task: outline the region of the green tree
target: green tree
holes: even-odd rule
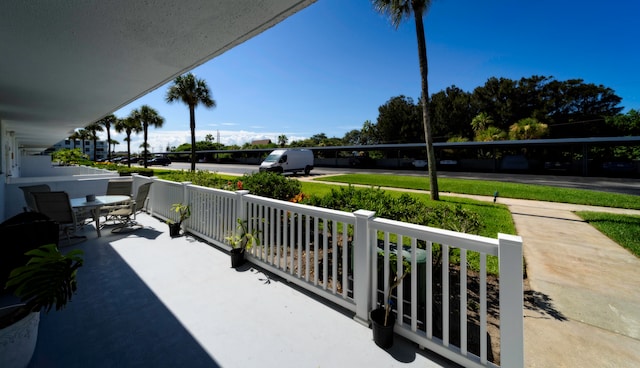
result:
[[[454,136],[461,136],[470,138],[474,135],[469,126],[469,122],[475,113],[471,105],[471,94],[455,86],[450,86],[444,90],[432,95],[430,101],[430,114],[433,131],[434,140],[444,141],[448,138]]]
[[[99,137],[98,138],[97,132],[99,131],[103,131],[103,126],[101,125],[97,122],[90,124],[86,127],[85,128],[88,133],[88,137],[93,141],[93,160],[95,163],[97,156],[97,141]]]
[[[432,128],[430,123],[429,108],[428,71],[428,64],[425,35],[423,21],[423,16],[428,10],[431,4],[431,0],[372,0],[374,8],[379,12],[386,15],[390,18],[391,22],[397,29],[402,21],[413,16],[415,23],[421,79],[421,99],[424,130],[427,154],[430,189],[430,195],[432,200],[439,200],[439,192],[437,178],[435,153],[433,145]]]
[[[127,162],[129,168],[131,165],[131,152],[130,148],[131,136],[132,133],[139,133],[142,131],[142,127],[138,119],[137,119],[130,114],[130,116],[126,118],[117,120],[115,126],[116,131],[120,133],[124,132],[126,135],[125,141],[127,142]]]
[[[88,131],[85,129],[81,129],[77,131],[78,138],[81,140],[82,145],[81,145],[83,155],[85,152],[85,140],[90,139],[91,137],[89,131]]]
[[[486,129],[489,127],[494,125],[493,119],[486,113],[485,112],[481,112],[472,119],[471,124],[473,131],[477,133]]]
[[[166,96],[166,100],[169,104],[175,101],[180,101],[187,105],[189,109],[190,117],[191,143],[192,148],[191,157],[191,171],[195,171],[196,160],[195,113],[195,109],[200,103],[209,109],[216,106],[215,101],[211,98],[209,89],[205,81],[201,79],[197,79],[191,72],[184,75],[176,77],[169,89]]]
[[[287,136],[283,134],[282,134],[278,136],[278,144],[280,147],[284,147],[287,144],[288,140]]]
[[[144,147],[143,158],[144,167],[147,168],[148,155],[149,151],[148,136],[148,130],[149,126],[154,126],[152,127],[158,128],[162,127],[164,122],[164,118],[160,116],[156,110],[147,105],[142,105],[139,110],[137,109],[132,111],[132,116],[137,120],[138,120],[142,128],[143,134],[143,143],[140,147]]]
[[[76,147],[76,140],[82,139],[78,131],[74,131],[69,137],[69,138],[72,142],[72,148],[75,149]]]
[[[608,117],[605,119],[607,124],[616,136],[636,136],[640,135],[640,111],[632,109],[625,114],[617,114],[617,115]]]
[[[401,95],[392,98],[383,105],[378,108],[379,113],[376,125],[380,143],[415,143],[423,133],[422,114],[420,107],[415,104],[412,98]]]
[[[106,116],[98,121],[97,120],[97,124],[103,126],[106,131],[107,135],[108,150],[107,151],[107,159],[111,161],[111,150],[112,140],[110,134],[110,130],[113,125],[115,125],[117,118],[115,115],[111,114]]]
[[[549,131],[548,125],[540,122],[534,118],[525,118],[510,126],[508,135],[510,140],[516,140],[539,139],[547,135]]]
[[[357,129],[354,129],[344,134],[342,140],[345,145],[360,145],[361,143],[362,131]]]
[[[475,141],[479,141],[483,142],[503,140],[507,139],[507,133],[503,130],[494,126],[490,126],[485,129],[480,131],[476,134]]]

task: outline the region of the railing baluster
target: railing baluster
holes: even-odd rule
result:
[[[445,244],[441,244],[442,257],[441,261],[442,263],[441,267],[442,271],[442,317],[442,325],[443,345],[448,347],[449,343],[449,275],[449,246]]]
[[[482,365],[487,363],[487,336],[486,338],[487,330],[487,304],[486,261],[486,254],[482,253],[480,255],[480,286],[479,284],[480,292],[480,356]]]
[[[302,272],[302,250],[303,246],[302,237],[302,227],[303,223],[301,214],[298,214],[297,223],[298,234],[297,235],[297,276],[301,278]]]
[[[328,222],[327,218],[323,218],[323,289],[326,290],[328,286],[328,235],[329,229]]]
[[[341,262],[342,278],[342,295],[345,299],[348,295],[348,284],[349,262],[349,258],[348,235],[348,225],[342,221],[342,233],[341,242],[340,246],[342,250],[342,258]]]
[[[425,277],[426,289],[427,294],[426,297],[426,336],[430,341],[433,337],[433,244],[431,241],[427,241],[426,244],[427,257],[426,262],[426,273]]]
[[[468,312],[467,303],[467,253],[466,249],[460,249],[460,270],[459,274],[460,280],[459,284],[460,286],[459,290],[460,294],[460,308],[459,306],[460,314],[460,347],[462,355],[467,355],[467,310]]]
[[[395,234],[397,239],[396,254],[397,255],[396,262],[396,280],[400,280],[403,274],[404,270],[403,236],[400,234]],[[404,324],[404,290],[403,284],[404,280],[402,280],[396,289],[397,297],[397,319],[399,326]]]
[[[305,281],[309,282],[310,274],[310,245],[311,231],[310,224],[311,218],[307,215],[305,218],[305,237],[304,241],[305,253]]]
[[[314,279],[313,284],[317,286],[319,282],[319,272],[318,268],[319,262],[319,224],[320,220],[319,216],[314,218],[313,228],[314,238],[313,242],[314,246],[314,261],[313,259],[314,265],[313,264]]]
[[[411,330],[415,332],[417,331],[417,324],[418,320],[417,313],[418,301],[419,299],[417,291],[417,284],[419,269],[417,262],[417,240],[414,236],[411,239],[411,273],[410,277],[411,289]]]

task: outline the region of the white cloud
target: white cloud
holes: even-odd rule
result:
[[[200,141],[204,140],[206,135],[211,134],[214,138],[214,142],[218,142],[218,133],[220,143],[227,145],[237,145],[241,146],[254,140],[270,139],[276,144],[278,136],[282,134],[286,135],[289,141],[300,140],[309,138],[293,132],[287,133],[277,132],[264,132],[225,130],[196,130],[196,141]],[[164,152],[167,147],[176,147],[185,143],[190,143],[191,137],[189,131],[174,131],[150,130],[148,133],[148,141],[151,151],[156,152]],[[111,132],[111,138],[121,143],[115,146],[115,151],[127,151],[126,134]],[[140,146],[143,142],[143,133],[131,136],[131,153],[141,152]],[[101,132],[101,139],[106,139],[106,132]]]

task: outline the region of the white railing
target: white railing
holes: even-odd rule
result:
[[[260,243],[247,252],[247,258],[257,265],[353,312],[357,321],[368,325],[370,311],[383,301],[389,284],[381,281],[389,279],[392,268],[389,262],[391,252],[397,255],[397,272],[401,273],[403,261],[409,261],[412,271],[397,288],[392,298],[395,302],[394,309],[398,316],[395,332],[463,366],[497,366],[490,360],[490,342],[487,337],[489,314],[499,315],[500,341],[500,366],[522,367],[524,363],[523,328],[522,244],[521,237],[501,234],[494,239],[379,218],[373,212],[362,210],[351,213],[320,208],[251,195],[246,191],[232,192],[134,175],[134,191],[142,182],[153,181],[147,207],[152,215],[165,219],[177,219],[169,209],[174,202],[191,205],[191,216],[183,225],[185,230],[226,250],[232,249],[224,239],[236,231],[236,218],[246,221],[249,231],[256,230]],[[490,300],[487,294],[487,259],[498,262],[500,277],[498,302]],[[467,259],[478,258],[479,270],[468,275]],[[469,297],[471,280],[477,284],[477,297]],[[459,256],[457,262],[450,262],[450,254],[455,251]],[[467,342],[474,339],[473,347]]]

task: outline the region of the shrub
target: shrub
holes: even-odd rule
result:
[[[294,179],[289,178],[274,172],[260,172],[256,173],[243,175],[236,183],[240,180],[242,188],[249,190],[251,194],[280,200],[289,201],[296,197],[301,191],[301,185],[299,181]]]
[[[375,211],[377,216],[394,220],[435,227],[462,232],[477,234],[482,226],[480,218],[475,212],[465,209],[459,205],[454,206],[443,204],[438,204],[434,207],[429,207],[423,202],[416,198],[404,193],[397,197],[392,196],[383,190],[376,188],[358,189],[351,186],[347,187],[332,188],[330,194],[321,197],[315,196],[304,199],[303,203],[315,206],[351,212],[361,209]]]
[[[176,170],[166,174],[162,178],[166,180],[174,181],[179,182],[190,182],[196,185],[207,187],[216,188],[223,188],[228,180],[221,177],[216,173],[205,171],[190,171],[184,170],[178,171]]]
[[[137,174],[145,176],[150,177],[154,175],[154,173],[153,169],[148,168],[136,167],[118,167],[117,170],[121,177],[122,176],[129,176],[133,173],[137,173]]]
[[[361,209],[375,211],[377,216],[401,221],[412,222],[417,217],[424,208],[424,203],[404,192],[400,197],[395,198],[378,188],[357,189],[351,186],[346,187],[332,188],[330,194],[322,197],[313,196],[303,202],[315,206],[340,210],[348,212],[352,212]]]

